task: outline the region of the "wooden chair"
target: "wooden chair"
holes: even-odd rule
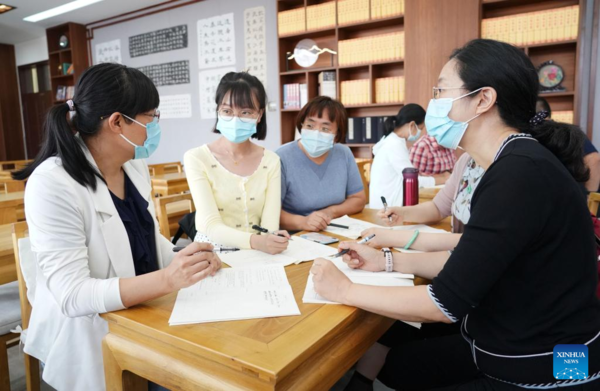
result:
[[[185,193],[155,198],[154,200],[159,227],[161,234],[169,240],[173,237],[179,228],[178,221],[187,214],[195,211],[195,208],[192,197],[190,193]]]
[[[599,206],[600,204],[600,193],[595,192],[591,192],[588,197],[588,207],[591,213],[595,215],[597,215]]]
[[[368,204],[369,200],[369,192],[370,174],[370,170],[372,165],[373,159],[356,159],[357,164],[363,185],[367,201]]]
[[[32,311],[32,307],[28,297],[28,286],[25,279],[30,279],[35,281],[35,275],[25,277],[21,262],[21,255],[26,248],[19,249],[19,243],[20,239],[26,238],[28,233],[28,227],[26,222],[18,222],[13,225],[12,237],[17,271],[21,312],[22,329],[27,330]],[[27,391],[36,391],[40,390],[40,379],[39,360],[24,353],[26,383]],[[33,289],[30,285],[29,289]]]
[[[172,162],[170,163],[156,164],[148,166],[149,170],[151,176],[159,175],[163,175],[167,173],[183,173],[183,167],[181,162]]]

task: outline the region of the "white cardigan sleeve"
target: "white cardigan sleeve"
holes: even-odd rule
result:
[[[39,268],[49,289],[63,314],[68,317],[76,317],[108,312],[125,308],[121,300],[118,278],[102,279],[91,278],[87,242],[84,225],[84,219],[77,202],[78,198],[72,185],[51,171],[40,174],[35,174],[29,179],[25,194],[25,209],[32,248],[35,254]]]

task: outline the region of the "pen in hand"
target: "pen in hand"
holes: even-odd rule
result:
[[[272,234],[281,237],[287,237],[284,235],[279,233],[271,232],[268,230],[258,225],[253,225],[252,228],[253,229],[262,233]],[[290,236],[289,240],[293,240]]]
[[[387,212],[388,205],[386,200],[384,196],[381,196],[381,198],[384,208],[384,213]],[[388,216],[389,221],[392,222],[392,217],[390,216],[392,215]]]
[[[369,236],[356,243],[359,244],[365,244],[371,240],[377,235],[373,234]],[[339,252],[335,255],[332,256],[332,258],[336,258],[346,254],[351,250],[349,249],[345,249],[340,252]]]
[[[202,250],[198,252],[207,252],[220,253],[229,252],[240,251],[240,248],[232,247],[218,247],[211,250]],[[179,246],[175,246],[177,247],[173,247],[173,252],[178,252],[184,249],[186,247]]]

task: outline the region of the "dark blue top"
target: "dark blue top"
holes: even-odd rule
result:
[[[133,257],[136,276],[141,275],[158,270],[155,235],[154,230],[154,221],[147,209],[149,204],[142,196],[125,173],[125,199],[121,199],[110,192],[112,199],[127,232]]]
[[[587,137],[585,138],[584,147],[584,156],[595,152],[599,152],[597,150]]]

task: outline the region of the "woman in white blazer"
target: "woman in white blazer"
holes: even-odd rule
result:
[[[148,169],[144,159],[155,150],[160,139],[158,116],[159,95],[152,82],[138,70],[117,64],[100,64],[85,70],[78,82],[73,100],[50,109],[45,126],[46,137],[41,151],[32,165],[14,176],[20,179],[29,178],[25,194],[25,209],[33,251],[37,261],[36,293],[24,351],[45,363],[43,379],[57,390],[105,390],[101,341],[108,331],[107,324],[98,314],[122,309],[169,293],[190,285],[216,272],[221,266],[220,259],[211,252],[201,252],[211,249],[211,245],[194,243],[174,256],[172,244],[160,234],[156,223]],[[66,118],[70,113],[71,123]]]

